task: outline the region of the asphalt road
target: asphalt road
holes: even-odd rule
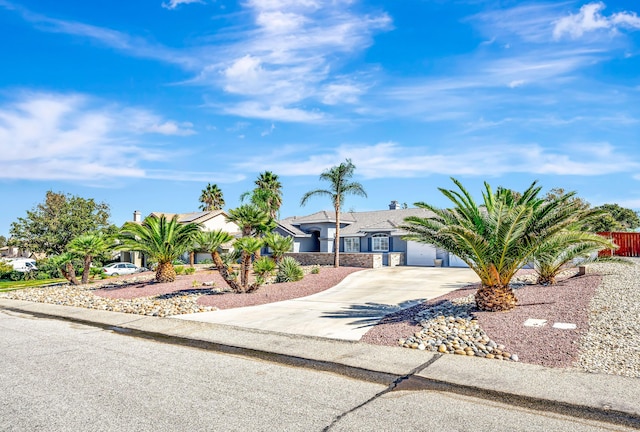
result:
[[[330,373],[292,367],[132,337],[111,331],[67,322],[38,318],[0,310],[0,431],[7,431],[321,431],[325,430],[348,431],[440,430],[455,431],[477,430],[582,431],[624,430],[616,426],[529,411],[482,400],[434,392],[388,391],[381,385],[358,381]]]

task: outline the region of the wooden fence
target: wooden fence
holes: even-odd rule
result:
[[[602,232],[598,234],[611,239],[619,246],[619,249],[613,251],[613,254],[617,256],[634,257],[640,257],[640,233],[632,232]],[[612,252],[611,250],[605,250],[600,252],[600,256],[611,256]]]

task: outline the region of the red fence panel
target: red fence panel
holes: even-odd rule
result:
[[[640,257],[640,233],[632,232],[602,232],[598,234],[611,239],[620,247],[616,250],[612,253],[617,256],[634,257]],[[600,252],[599,256],[611,256],[611,250],[605,250]]]

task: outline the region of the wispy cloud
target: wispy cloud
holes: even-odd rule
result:
[[[171,155],[142,140],[145,134],[182,135],[194,133],[190,125],[164,119],[153,113],[139,108],[115,106],[80,94],[23,93],[13,100],[0,104],[0,178],[39,180],[95,180],[127,177],[146,178],[161,178],[163,171],[148,168],[150,164],[170,160]],[[177,177],[178,173],[164,172],[165,178]],[[191,174],[184,172],[179,175],[186,178]],[[194,173],[193,180],[198,180],[198,173]]]
[[[163,8],[169,9],[171,10],[175,9],[182,4],[205,3],[201,0],[171,0],[168,2],[164,2],[161,4]]]
[[[553,30],[553,35],[556,40],[566,37],[577,39],[588,33],[606,30],[615,34],[622,29],[640,30],[640,19],[635,12],[629,12],[625,11],[606,16],[601,13],[607,6],[602,2],[593,2],[582,6],[578,13],[568,15],[556,21]]]
[[[631,160],[608,143],[580,144],[581,152],[568,152],[547,148],[535,143],[524,144],[520,143],[496,145],[475,146],[471,148],[438,151],[428,148],[405,147],[393,142],[384,142],[373,145],[345,145],[328,151],[306,156],[280,152],[252,159],[237,165],[248,170],[256,171],[267,165],[279,174],[292,176],[315,175],[347,158],[351,158],[357,166],[359,174],[366,178],[400,178],[423,177],[434,174],[455,175],[498,176],[511,173],[523,173],[543,175],[594,176],[625,172],[631,172],[640,168],[640,161]]]

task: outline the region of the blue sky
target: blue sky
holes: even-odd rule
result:
[[[240,194],[251,189],[258,173],[268,169],[280,175],[285,190],[282,217],[330,208],[330,202],[319,197],[300,209],[299,198],[307,191],[325,186],[317,179],[321,171],[351,157],[369,198],[349,198],[344,210],[384,210],[392,199],[411,204],[419,200],[446,206],[436,187],[450,187],[449,176],[457,177],[478,195],[483,181],[522,190],[537,178],[546,189],[557,187],[574,190],[594,205],[613,202],[640,210],[640,5],[629,1],[586,2],[449,1],[249,0],[242,2],[202,0],[74,1],[0,0],[0,59],[0,234],[8,235],[10,223],[43,200],[46,190],[61,191],[109,203],[114,224],[130,220],[133,210],[179,212],[196,211],[200,192],[207,183],[218,183],[230,209],[238,204]]]

